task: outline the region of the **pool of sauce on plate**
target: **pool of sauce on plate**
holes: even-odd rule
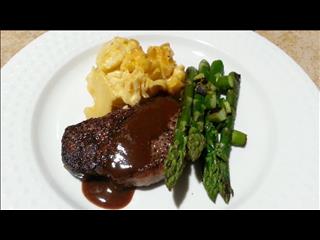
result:
[[[106,175],[111,174],[118,179],[129,175],[148,165],[151,161],[151,141],[158,138],[163,132],[167,130],[169,121],[179,110],[179,103],[171,97],[158,97],[153,100],[152,104],[144,104],[138,107],[135,113],[125,124],[122,129],[123,132],[115,138],[115,147],[109,157],[110,161],[101,170],[101,174]],[[111,180],[101,179],[92,179],[83,181],[82,189],[84,194],[89,201],[103,208],[114,209],[124,208],[130,201],[134,193],[134,189],[124,188],[115,184]]]
[[[102,208],[111,209],[119,209],[125,207],[131,200],[134,194],[135,189],[131,188],[123,188],[122,186],[118,186],[108,179],[89,179],[91,180],[86,180],[82,182],[82,190],[84,195],[89,201],[98,206]]]

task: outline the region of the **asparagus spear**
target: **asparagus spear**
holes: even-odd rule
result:
[[[210,71],[208,81],[214,83],[216,81],[217,75],[219,76],[224,74],[224,65],[222,61],[220,60],[216,60],[214,61],[213,61],[210,67]]]
[[[210,67],[210,75],[214,76],[218,73],[222,75],[224,74],[224,65],[222,61],[220,60],[216,60],[214,61],[213,61]]]
[[[228,203],[230,199],[231,195],[233,195],[233,190],[231,186],[230,180],[229,165],[229,161],[228,161],[231,148],[231,142],[229,142],[230,138],[232,135],[232,131],[230,132],[228,127],[229,123],[226,123],[226,127],[223,128],[221,134],[220,138],[220,142],[216,144],[216,148],[215,150],[217,161],[217,167],[219,170],[217,176],[219,184],[218,185],[219,192],[222,197],[226,203]],[[223,149],[225,150],[220,150]]]
[[[216,148],[215,150],[217,159],[218,159],[220,171],[219,180],[219,192],[222,197],[226,203],[228,203],[232,194],[233,196],[233,191],[230,183],[229,170],[229,158],[231,150],[232,136],[236,114],[237,105],[240,87],[240,75],[237,74],[233,72],[228,75],[232,78],[235,86],[227,91],[227,101],[229,102],[231,110],[231,114],[227,116],[224,127],[221,132],[220,142],[216,144]]]
[[[218,194],[219,192],[219,184],[217,176],[221,174],[218,174],[219,169],[215,152],[215,146],[218,140],[218,133],[215,127],[211,121],[207,119],[206,120],[205,125],[206,147],[206,153],[204,169],[203,176],[203,184],[206,190],[208,195],[213,202],[215,202]]]
[[[193,67],[189,67],[186,72],[187,74],[186,83],[183,95],[182,108],[181,113],[178,119],[175,131],[175,134],[172,145],[170,146],[168,154],[164,164],[165,168],[166,187],[170,190],[172,189],[181,175],[185,166],[185,156],[187,140],[187,129],[190,123],[192,99],[193,99],[195,83],[194,84],[193,78],[198,74],[197,70]]]
[[[226,120],[225,121],[225,125],[221,132],[221,137],[219,145],[218,143],[217,155],[224,160],[227,161],[229,157],[231,149],[232,135],[235,120],[236,116],[236,113],[238,98],[240,87],[240,75],[237,74],[233,72],[228,75],[232,78],[232,79],[234,83],[234,87],[233,88],[228,90],[227,93],[226,98],[230,106],[231,110],[231,114],[227,116]]]
[[[215,202],[219,191],[219,176],[221,175],[218,170],[220,170],[215,151],[215,147],[218,140],[218,132],[212,121],[209,119],[213,117],[212,116],[209,111],[207,111],[205,119],[205,127],[206,147],[206,151],[204,168],[203,177],[203,184],[206,190],[208,195],[213,202]],[[220,76],[224,72],[224,68],[223,64],[221,60],[217,60],[212,62],[210,69],[210,72],[207,85],[210,90],[212,91],[208,91],[206,98],[210,98],[210,96],[214,96],[215,100],[213,105],[211,107],[207,106],[208,110],[212,110],[215,108],[219,100],[220,95],[219,92],[215,92],[216,88],[215,87],[216,82],[216,78]],[[217,116],[217,119],[220,119],[221,116]]]
[[[210,71],[209,73],[207,87],[207,93],[205,101],[206,103],[206,108],[209,110],[211,110],[215,108],[218,103],[219,95],[218,89],[216,87],[216,82],[217,78],[221,76],[224,72],[224,66],[222,61],[220,60],[217,60],[213,61],[210,67]]]
[[[208,79],[210,72],[210,65],[207,61],[207,60],[204,59],[200,61],[199,66],[199,72],[203,74],[204,74],[205,78]]]
[[[205,103],[205,98],[206,92],[205,85],[201,82],[206,80],[205,78],[197,79],[197,76],[202,75],[203,77],[208,76],[210,69],[210,65],[206,60],[202,60],[199,64],[199,71],[200,73],[194,78],[200,81],[196,85],[195,91],[192,108],[192,114],[191,125],[189,130],[187,148],[188,146],[188,156],[192,161],[196,161],[200,156],[204,148],[205,144],[205,138],[202,133],[204,126],[204,118],[206,106]]]
[[[200,156],[204,147],[205,143],[205,138],[202,133],[203,132],[204,124],[204,110],[205,112],[204,96],[201,95],[196,93],[193,100],[193,114],[190,128],[189,130],[187,148],[188,146],[188,154],[190,158],[192,161],[196,161]]]
[[[208,117],[206,120],[206,132],[207,148],[207,152],[205,160],[205,164],[203,178],[203,183],[208,195],[213,202],[215,202],[219,192],[222,197],[226,203],[228,203],[232,194],[233,196],[233,191],[231,187],[230,181],[228,160],[226,161],[218,156],[219,146],[220,142],[217,141],[218,137],[218,132],[213,123]],[[227,135],[226,128],[223,128],[221,135],[221,141],[225,141],[227,139]],[[230,149],[232,145],[228,145]]]

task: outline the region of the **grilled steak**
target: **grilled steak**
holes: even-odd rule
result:
[[[79,178],[84,178],[92,176],[103,176],[110,177],[113,181],[126,186],[146,186],[162,180],[164,176],[163,171],[163,164],[173,137],[174,130],[179,110],[179,105],[177,101],[170,97],[156,97],[150,99],[139,105],[126,109],[118,109],[102,117],[89,119],[80,123],[66,128],[62,140],[62,159],[65,166],[72,174]]]

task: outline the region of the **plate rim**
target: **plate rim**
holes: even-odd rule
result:
[[[287,60],[289,60],[289,64],[297,70],[302,77],[306,80],[308,81],[305,82],[312,82],[312,84],[307,84],[309,89],[313,89],[318,91],[318,90],[315,84],[310,78],[307,73],[303,70],[301,66],[294,61],[290,56],[277,46],[260,35],[254,32],[244,32],[247,33],[251,33],[248,35],[250,35],[255,38],[258,37],[263,43],[268,45],[270,47],[275,51],[280,54]],[[54,32],[49,31],[43,34],[37,38],[32,41],[22,49],[13,56],[1,69],[1,79],[6,70],[6,69],[10,67],[10,65],[14,64],[19,58],[23,58],[26,53],[26,50],[29,48],[34,47],[39,44],[41,44],[42,41],[46,41],[52,37],[54,38]],[[160,31],[151,32],[141,31],[137,31],[141,34],[150,34],[154,33],[158,34],[162,34],[162,33],[170,35],[171,34],[166,32]],[[2,170],[3,169],[1,166],[1,179],[3,175]],[[1,194],[3,190],[2,184],[2,180],[1,182]],[[138,33],[135,31],[133,31],[128,33],[134,33]],[[4,79],[1,80],[1,86],[3,83]],[[113,32],[120,33],[117,31],[111,31]],[[1,93],[3,91],[2,87],[1,89]],[[2,115],[4,114],[1,114],[1,121],[2,119]],[[1,141],[2,139],[2,132],[1,134]],[[1,102],[1,106],[3,102],[4,101],[2,101]],[[1,148],[2,146],[2,140],[1,142]],[[2,100],[2,94],[1,95],[1,100]],[[315,87],[310,87],[313,85]],[[2,155],[2,150],[1,152],[1,157]],[[1,160],[1,164],[2,166],[2,162]],[[183,32],[185,31],[180,31]],[[2,129],[2,124],[1,127]]]

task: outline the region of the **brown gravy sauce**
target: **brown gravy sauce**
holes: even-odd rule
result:
[[[82,182],[82,190],[84,195],[89,201],[98,206],[102,208],[111,209],[119,209],[125,207],[131,200],[133,196],[135,189],[124,188],[120,186],[115,185],[111,180],[105,179],[92,179],[90,180],[86,180]]]
[[[112,176],[119,178],[126,177],[147,165],[151,162],[151,141],[158,138],[163,132],[167,130],[169,121],[179,110],[179,106],[178,102],[170,97],[158,97],[153,100],[152,104],[147,103],[139,106],[135,113],[125,124],[122,129],[122,132],[115,139],[116,144],[113,153],[109,156],[110,160],[106,166],[101,171],[106,175],[112,173]],[[93,203],[103,208],[116,209],[125,207],[130,201],[134,193],[134,189],[125,189],[120,186],[116,186],[111,180],[101,179],[93,179],[84,181],[82,186],[83,192],[87,199]]]

